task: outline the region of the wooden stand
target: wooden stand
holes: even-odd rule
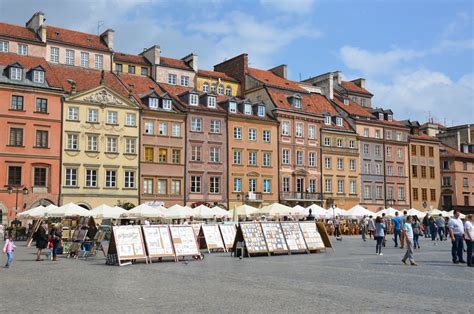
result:
[[[332,248],[333,252],[335,251],[327,231],[325,227],[324,223],[320,222],[316,222],[316,226],[324,244],[325,248]]]
[[[223,224],[219,224],[219,228],[221,236],[222,236],[222,240],[227,251],[232,250],[234,244],[236,233],[236,226],[234,225]]]
[[[290,254],[286,240],[279,222],[261,222],[260,224],[266,241],[269,253],[274,254]]]
[[[189,225],[171,225],[169,227],[176,259],[188,257],[188,256],[201,258],[201,254],[198,248],[197,242],[194,233],[193,228]]]
[[[254,255],[265,254],[270,256],[270,254],[266,240],[260,224],[261,223],[255,222],[245,222],[238,225],[235,239],[233,247],[233,255],[238,258],[238,250],[242,250],[240,256],[244,256],[251,257],[252,253]]]
[[[310,252],[307,247],[305,240],[298,223],[296,222],[281,222],[281,227],[289,249],[290,254],[295,253],[305,253],[309,254]]]
[[[309,252],[318,252],[321,250],[325,249],[325,246],[320,235],[314,222],[300,222],[299,225],[301,231],[307,248]]]
[[[211,251],[220,251],[227,252],[221,236],[219,227],[217,224],[209,225],[205,225],[203,224],[198,235],[198,244],[200,249],[207,249],[208,253],[211,253]]]
[[[172,258],[173,261],[177,261],[176,255],[174,250],[169,228],[167,225],[150,225],[148,226],[142,226],[147,252],[148,259],[150,263],[152,263],[152,259],[157,257],[160,262],[164,258]]]
[[[143,238],[140,226],[137,225],[133,226],[114,226],[112,229],[112,233],[108,250],[108,254],[117,254],[117,258],[119,266],[125,265],[121,261],[130,261],[143,259],[148,265],[148,260],[146,254]]]

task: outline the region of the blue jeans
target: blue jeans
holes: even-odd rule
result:
[[[462,235],[454,235],[454,239],[452,242],[452,256],[453,262],[463,261],[463,239]]]
[[[414,248],[420,247],[419,242],[419,233],[414,233],[414,237],[413,242],[414,242],[413,244]]]
[[[442,241],[443,241],[445,234],[445,228],[443,227],[439,227],[438,230],[439,240]]]
[[[8,252],[6,253],[7,255],[7,261],[5,266],[7,267],[11,266],[12,262],[13,264],[14,252]]]
[[[468,265],[473,265],[474,260],[473,259],[472,254],[474,241],[465,240],[467,249],[467,256],[466,261]]]
[[[398,241],[397,236],[401,241],[401,230],[399,229],[394,229],[394,235],[395,247],[399,246],[398,245]]]

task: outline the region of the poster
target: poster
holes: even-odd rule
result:
[[[217,224],[213,225],[207,225],[203,224],[202,227],[206,243],[207,248],[210,249],[224,249],[224,244],[221,237],[218,225]]]
[[[117,252],[119,259],[128,259],[145,258],[145,252],[143,244],[143,240],[141,231],[141,227],[137,225],[130,226],[114,226],[113,229],[115,241]]]
[[[174,253],[170,234],[169,229],[167,225],[151,225],[149,226],[142,226],[143,229],[144,237],[149,256],[153,257],[174,256]]]
[[[320,235],[316,228],[316,226],[314,222],[300,222],[299,224],[308,249],[310,250],[323,249],[325,248],[324,244]]]
[[[188,225],[173,225],[175,226],[170,226],[170,230],[173,243],[176,255],[177,256],[200,255],[196,242],[193,228]]]
[[[235,240],[236,233],[236,229],[235,225],[226,225],[220,224],[219,227],[222,237],[225,247],[228,249],[232,248],[233,245]]]
[[[243,235],[246,247],[248,252],[250,253],[269,252],[266,244],[264,235],[261,227],[259,223],[255,222],[250,222],[246,223],[240,223],[240,227]]]
[[[297,222],[282,222],[281,225],[283,233],[290,251],[302,251],[306,250],[306,245],[300,228]]]
[[[198,238],[201,227],[202,224],[200,223],[194,223],[190,225],[192,226],[195,237]]]
[[[288,247],[285,240],[284,235],[279,222],[261,222],[262,229],[267,243],[269,253],[270,252],[283,252],[288,251]]]

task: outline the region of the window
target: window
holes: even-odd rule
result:
[[[364,185],[364,199],[371,199],[371,187],[368,185]]]
[[[405,189],[402,185],[401,188],[399,185],[398,190],[398,200],[405,200]]]
[[[209,90],[209,83],[205,82],[202,86],[203,93],[204,92],[206,92],[206,94]]]
[[[393,176],[393,167],[392,165],[388,165],[387,168],[387,175],[389,176]]]
[[[212,194],[216,194],[220,193],[220,177],[210,177],[210,184],[209,193]]]
[[[135,126],[136,124],[136,114],[134,113],[128,113],[126,114],[125,125],[128,126]]]
[[[87,138],[87,151],[98,151],[98,136],[94,135],[88,135]]]
[[[365,155],[369,155],[370,151],[369,146],[369,144],[364,144],[363,147],[363,151]]]
[[[325,116],[324,119],[324,124],[327,125],[331,125],[331,117],[329,116]]]
[[[107,124],[117,124],[118,120],[118,113],[114,111],[108,111],[107,114]]]
[[[234,178],[233,181],[233,191],[236,192],[241,192],[242,190],[242,179],[240,178]]]
[[[263,182],[263,193],[271,193],[271,180],[269,179],[264,179]]]
[[[45,168],[34,168],[34,186],[37,187],[46,187],[46,179],[47,169]]]
[[[59,63],[59,48],[55,47],[51,47],[50,52],[50,62],[55,63]]]
[[[257,180],[252,178],[253,179],[249,179],[249,192],[256,192]]]
[[[354,149],[355,147],[355,141],[354,140],[350,140],[349,143],[349,148]]]
[[[242,155],[241,151],[237,150],[234,150],[233,153],[233,164],[238,165],[240,165],[242,161],[241,155]]]
[[[95,68],[98,70],[102,70],[103,68],[103,56],[101,55],[96,54],[95,57]],[[130,66],[129,67],[129,73],[135,74],[134,68],[136,67]],[[133,72],[130,72],[130,68],[133,67]]]
[[[434,189],[430,189],[430,200],[434,202],[435,200],[436,202],[436,190]]]
[[[152,147],[145,147],[144,152],[145,150],[145,161],[153,162],[154,160],[154,148]]]
[[[324,145],[326,146],[330,146],[331,144],[331,139],[327,137],[325,137],[324,140]]]
[[[356,182],[355,180],[351,180],[349,185],[349,193],[352,194],[356,194],[357,192]]]
[[[314,179],[310,179],[309,182],[309,192],[312,193],[316,193],[317,185],[317,181]]]
[[[403,166],[398,166],[398,176],[400,177],[404,176],[404,170]]]
[[[418,177],[418,173],[417,172],[418,168],[417,165],[412,165],[412,176],[413,178],[417,178]]]
[[[221,83],[221,85],[219,85],[218,89],[218,93],[219,95],[223,95],[224,93],[224,87]]]
[[[399,159],[403,159],[403,152],[402,148],[398,148],[397,151],[398,160]]]
[[[387,130],[386,133],[386,139],[390,140],[392,137],[392,132],[389,130]]]
[[[117,153],[117,148],[118,138],[116,137],[107,137],[106,143],[107,141],[106,152],[109,153]]]
[[[180,164],[181,160],[181,151],[178,149],[173,149],[172,152],[172,163],[175,164]]]
[[[391,157],[392,153],[392,147],[386,147],[386,153],[387,157]]]
[[[257,139],[257,130],[253,128],[249,128],[248,132],[248,136],[250,141],[256,141]]]
[[[78,134],[68,134],[67,137],[67,149],[70,150],[77,150],[79,149],[78,142]]]
[[[89,66],[89,53],[83,52],[81,52],[80,55],[80,66],[83,67],[88,68]]]
[[[172,102],[171,99],[163,99],[162,101],[162,105],[164,110],[171,110],[172,106]]]
[[[36,133],[36,143],[35,147],[43,148],[47,148],[48,146],[48,131],[41,130],[37,130]]]
[[[327,157],[325,159],[325,167],[326,169],[330,169],[331,167],[331,158]]]
[[[364,128],[363,132],[363,136],[365,137],[369,137],[369,129],[368,128]]]
[[[465,170],[466,171],[468,167],[467,164],[467,162],[463,162],[463,170]]]
[[[237,106],[236,102],[232,102],[234,101],[230,102],[229,103],[229,112],[232,113],[236,113],[237,111]]]
[[[429,157],[434,157],[434,148],[433,147],[429,147]]]
[[[331,193],[332,191],[332,183],[331,179],[325,179],[325,192],[327,193]]]
[[[337,183],[338,188],[337,193],[341,193],[340,194],[344,193],[344,180],[338,180]]]
[[[451,186],[451,177],[443,177],[442,185],[445,186]]]
[[[249,151],[248,158],[248,165],[253,166],[255,166],[257,163],[257,152],[251,151],[250,153]]]
[[[207,99],[207,106],[210,108],[216,108],[216,98],[214,97],[208,96]]]
[[[167,122],[159,122],[158,125],[158,134],[161,135],[165,136],[167,135],[167,131],[168,127]]]
[[[296,151],[296,163],[299,167],[300,166],[304,165],[304,152],[302,151]]]
[[[371,167],[370,163],[366,162],[364,165],[364,173],[366,174],[370,174]]]
[[[388,115],[388,121],[393,121],[393,115],[389,114]]]
[[[420,156],[425,156],[425,146],[420,146]]]
[[[148,100],[148,104],[150,109],[158,109],[159,103],[159,99],[155,97],[150,97]]]
[[[10,70],[10,79],[13,80],[21,80],[22,78],[22,69],[17,67],[11,67]]]
[[[269,130],[263,130],[263,136],[262,134],[263,141],[269,143],[271,140],[271,134]]]
[[[145,134],[153,134],[154,132],[154,126],[153,121],[145,121]]]
[[[135,172],[133,171],[125,171],[125,175],[124,186],[126,188],[135,188]]]
[[[430,177],[431,179],[435,179],[435,169],[434,167],[430,167]]]
[[[252,108],[251,104],[248,104],[248,103],[244,105],[244,114],[247,115],[251,115],[252,113]]]
[[[75,61],[74,63],[74,51],[69,49],[66,49],[66,64],[69,65],[74,65]]]
[[[190,192],[193,193],[201,193],[201,176],[191,176],[191,181]]]
[[[173,123],[172,126],[172,136],[175,137],[180,137],[181,135],[181,124],[179,123]]]
[[[382,186],[376,186],[376,199],[383,199],[383,193]],[[391,189],[390,186],[388,190],[389,198],[391,198],[390,195],[390,190],[392,193],[393,196],[393,186]]]
[[[115,65],[115,70],[117,73],[121,73],[123,70],[123,65],[118,63]]]
[[[378,164],[375,164],[375,174],[377,175],[381,175],[381,168],[382,168],[380,163],[376,163]]]
[[[34,71],[33,72],[33,82],[42,84],[43,82],[44,84],[45,72],[41,70],[36,70]]]
[[[106,170],[105,175],[105,187],[108,188],[115,188],[117,183],[116,177],[117,178],[115,170]]]
[[[419,196],[418,195],[418,188],[413,188],[412,191],[413,200],[416,201],[418,201]]]
[[[282,125],[282,135],[286,135],[286,136],[290,135],[289,128],[289,122],[287,121],[283,121],[281,127]]]
[[[381,131],[379,130],[375,130],[375,138],[378,138],[378,140],[381,136]]]
[[[258,116],[261,117],[265,117],[265,107],[261,105],[259,105],[258,108]]]
[[[468,187],[469,186],[468,182],[468,178],[467,177],[463,177],[463,187]]]
[[[188,86],[189,84],[189,76],[181,76],[181,85],[184,86]]]
[[[469,206],[469,195],[464,195],[464,206]]]
[[[316,127],[313,125],[309,125],[308,128],[308,138],[311,139],[315,139],[316,137]]]
[[[212,93],[216,93],[217,89],[217,86],[214,82],[211,86],[211,89],[210,89]]]
[[[144,67],[142,67],[141,70],[141,75],[146,76],[148,76],[148,68]]]
[[[378,119],[380,120],[384,120],[384,114],[383,113],[379,113],[378,115]]]
[[[303,124],[301,123],[296,123],[296,127],[295,134],[296,137],[303,137]]]
[[[167,163],[167,156],[168,150],[165,148],[159,148],[159,155],[158,162],[161,163]]]
[[[284,177],[283,179],[282,186],[283,192],[289,192],[290,190],[290,178],[288,177]]]
[[[181,181],[179,180],[172,180],[171,183],[171,194],[174,195],[181,195]]]
[[[425,188],[421,188],[422,196],[422,201],[427,201],[427,189]]]
[[[23,146],[23,129],[21,128],[11,128],[10,131],[10,136],[9,145],[12,146]]]
[[[242,139],[242,128],[240,127],[234,127],[234,133],[233,131],[234,137],[234,139]]]
[[[158,179],[157,182],[157,194],[166,194],[167,192],[167,180],[165,179]]]
[[[349,162],[349,168],[351,171],[355,171],[356,169],[356,160],[352,159],[350,159]]]
[[[337,169],[339,170],[343,170],[344,166],[343,168],[344,163],[342,158],[338,158],[337,161]]]
[[[294,107],[298,109],[302,108],[302,103],[300,98],[295,97],[293,103],[294,103]]]
[[[75,168],[66,168],[65,171],[65,185],[69,187],[77,186],[77,169]]]
[[[215,163],[219,163],[220,161],[220,148],[218,147],[211,147],[210,150],[210,157],[209,161]]]
[[[219,120],[211,120],[210,123],[210,133],[219,134],[221,133],[221,121]]]
[[[18,49],[17,52],[19,55],[26,55],[24,56],[28,55],[28,46],[25,44],[18,44],[17,49]]]
[[[153,179],[149,178],[144,178],[143,183],[143,193],[146,194],[153,194]]]
[[[191,147],[191,161],[197,161],[197,162],[201,161],[201,146],[200,146],[195,145]]]
[[[271,165],[271,153],[266,152],[264,153],[263,154],[263,166],[266,167],[270,167]]]
[[[397,141],[401,141],[402,139],[402,134],[400,132],[396,132],[396,139]]]
[[[15,110],[22,111],[24,110],[24,100],[23,96],[12,95],[11,106],[11,110]]]
[[[126,138],[125,141],[125,153],[128,154],[135,154],[136,152],[136,139],[134,138]]]
[[[194,132],[202,132],[202,118],[194,117],[192,117],[191,127],[191,131]]]
[[[227,96],[231,96],[232,94],[232,90],[231,86],[227,86],[226,89],[225,93]]]
[[[308,157],[308,163],[309,167],[315,167],[316,165],[316,153],[314,152],[309,152]]]
[[[411,147],[411,154],[412,156],[416,156],[417,154],[417,152],[416,145],[412,144]]]
[[[290,162],[290,151],[287,149],[283,149],[282,154],[282,164],[289,164]]]
[[[450,168],[450,166],[449,161],[443,161],[443,162],[442,166],[443,170],[449,170]]]
[[[8,169],[8,185],[18,186],[21,185],[22,171],[22,170],[21,166],[9,166]]]
[[[380,145],[376,145],[375,148],[375,156],[381,156],[381,147]]]
[[[343,119],[340,117],[336,117],[336,125],[339,126],[343,126]]]
[[[85,186],[88,187],[97,187],[97,170],[95,169],[86,169],[86,175]]]
[[[175,85],[176,85],[177,81],[177,75],[175,74],[168,74],[168,84]]]
[[[341,139],[337,139],[336,144],[337,142],[337,147],[343,147],[343,140]]]
[[[8,52],[9,50],[9,43],[5,41],[0,41],[0,52]]]
[[[191,93],[190,95],[189,93],[189,105],[193,106],[197,106],[199,103],[199,96],[196,94]]]
[[[98,109],[88,109],[87,123],[88,122],[94,123],[98,122]]]
[[[427,175],[426,170],[426,166],[421,166],[421,176],[422,178],[426,178]]]

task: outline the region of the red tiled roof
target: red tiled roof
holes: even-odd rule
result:
[[[357,85],[353,82],[349,81],[341,81],[341,86],[346,89],[346,90],[355,92],[372,96],[372,94],[367,90]]]
[[[41,41],[33,31],[25,27],[11,24],[4,23],[0,23],[0,37],[5,37],[23,39],[27,40],[36,41],[37,41],[40,45]]]
[[[157,85],[157,83],[150,78],[146,76],[140,76],[122,73],[118,75],[118,78],[123,84],[126,88],[131,90],[133,95],[137,100],[141,102],[141,98],[145,94],[149,93],[153,89],[160,97],[163,93],[162,89]],[[146,104],[141,103],[145,106]]]
[[[9,65],[16,62],[20,63],[25,69],[29,69],[34,68],[40,65],[45,69],[45,78],[49,86],[59,88],[63,88],[59,80],[54,71],[50,65],[45,59],[37,57],[28,56],[24,56],[18,55],[14,53],[0,53],[0,64],[5,65]]]
[[[446,126],[443,125],[438,123],[434,123],[426,122],[427,123],[423,123],[420,127],[420,128],[424,128],[429,126],[430,125],[435,125],[439,128],[437,129],[446,129]]]
[[[198,75],[200,76],[213,78],[220,79],[233,82],[238,82],[237,80],[233,78],[222,72],[211,71],[203,70],[198,70]]]
[[[175,68],[193,71],[193,70],[187,63],[182,60],[165,57],[160,57],[160,66],[170,67]]]
[[[96,50],[106,51],[110,51],[106,44],[101,40],[100,36],[95,35],[72,30],[70,30],[52,26],[47,26],[47,40],[49,41],[72,45],[73,46],[78,46]]]
[[[436,141],[440,141],[435,137],[433,137],[423,133],[419,133],[421,134],[410,134],[410,138],[416,139],[427,140]]]
[[[130,63],[150,66],[149,62],[147,61],[145,57],[141,55],[137,55],[127,54],[119,52],[115,52],[114,55],[114,61]]]
[[[465,158],[474,159],[474,153],[465,153],[457,150],[445,144],[441,144],[440,151],[440,156],[443,157],[456,157]]]
[[[63,65],[51,65],[62,86],[67,93],[71,93],[71,85],[67,80],[72,80],[76,82],[76,90],[79,92],[95,88],[100,86],[101,76],[101,71]],[[104,84],[122,96],[128,99],[128,91],[113,73],[104,70]]]
[[[334,96],[333,100],[339,107],[345,111],[350,115],[354,115],[366,117],[374,118],[374,115],[364,108],[353,101],[349,99],[349,104],[347,105],[344,104],[344,97],[340,94],[338,92],[334,91]]]
[[[265,85],[299,92],[306,93],[307,91],[299,86],[299,83],[282,78],[270,71],[257,69],[253,68],[248,68],[248,74],[252,77]]]

